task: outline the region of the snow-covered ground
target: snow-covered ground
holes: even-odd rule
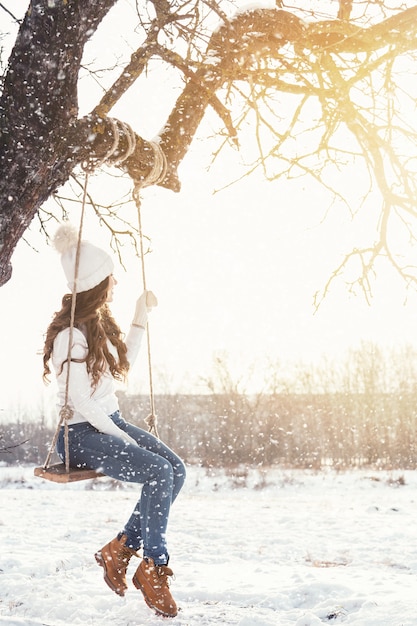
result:
[[[176,578],[172,585],[173,594],[181,608],[179,615],[169,622],[178,626],[230,625],[237,626],[314,626],[340,623],[358,626],[415,626],[417,621],[417,472],[397,472],[355,471],[340,473],[329,471],[316,473],[275,469],[262,475],[253,470],[247,478],[234,479],[219,470],[208,475],[203,469],[190,468],[187,484],[172,510],[169,532],[172,565]],[[115,535],[130,512],[136,498],[135,486],[111,491],[106,478],[94,486],[91,481],[70,485],[57,485],[32,477],[32,469],[0,467],[0,626],[157,626],[168,621],[152,614],[132,584],[124,599],[113,594],[102,580],[102,571],[94,560],[94,552]],[[129,571],[130,578],[137,563],[136,558]]]

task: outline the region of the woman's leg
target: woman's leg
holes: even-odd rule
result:
[[[142,494],[122,534],[127,534],[126,546],[134,550],[139,549],[143,541],[144,555],[154,559],[155,564],[166,564],[169,558],[166,546],[166,532],[170,506],[177,496],[184,482],[185,476],[185,466],[177,455],[155,437],[117,417],[117,425],[131,435],[138,443],[137,447],[118,438],[100,433],[88,424],[82,424],[71,427],[69,432],[70,450],[70,462],[72,466],[87,467],[98,470],[115,479],[143,484]]]
[[[177,614],[177,607],[170,591],[168,580],[174,573],[167,566],[169,557],[166,545],[166,530],[171,503],[175,500],[184,482],[185,476],[185,468],[183,462],[166,446],[150,434],[124,421],[118,415],[113,417],[114,421],[134,438],[138,445],[130,444],[119,438],[102,434],[88,424],[77,425],[70,430],[70,464],[81,467],[90,467],[118,479],[143,484],[142,495],[122,533],[96,553],[96,561],[104,568],[104,579],[111,589],[120,595],[124,595],[127,588],[126,574],[129,561],[135,550],[140,546],[142,539],[144,544],[144,557],[133,578],[134,585],[141,590],[148,605],[161,615],[173,617]],[[57,442],[63,456],[63,437]]]
[[[128,433],[131,437],[137,441],[138,445],[160,456],[168,461],[171,465],[173,469],[174,479],[172,493],[172,499],[171,503],[173,503],[178,495],[184,483],[186,475],[186,469],[184,464],[180,457],[175,453],[159,439],[148,432],[138,427],[127,422],[122,417],[115,417],[113,420],[117,425],[121,429]]]
[[[167,473],[172,467],[172,486],[170,490],[170,503],[166,510],[168,514],[164,515],[164,506],[161,501],[161,508],[155,513],[154,501],[156,484],[149,482],[143,485],[141,497],[138,502],[122,533],[127,535],[128,539],[127,546],[131,544],[135,537],[142,536],[144,547],[144,556],[153,558],[155,565],[166,564],[168,560],[168,554],[166,550],[166,530],[168,519],[169,507],[175,500],[184,483],[186,472],[185,465],[179,457],[156,437],[140,428],[129,423],[118,416],[114,416],[114,422],[137,441],[138,445],[164,460],[163,465]],[[164,545],[164,551],[158,555],[159,548]],[[168,480],[164,484],[168,488]],[[165,539],[161,542],[161,534]]]

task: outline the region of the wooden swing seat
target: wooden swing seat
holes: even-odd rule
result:
[[[102,477],[105,475],[92,469],[73,468],[69,468],[69,472],[67,471],[64,462],[46,467],[38,467],[34,468],[34,475],[53,482],[60,483],[67,483]]]

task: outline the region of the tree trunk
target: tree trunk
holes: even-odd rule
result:
[[[0,285],[4,284],[11,276],[10,258],[16,245],[38,209],[51,194],[55,190],[67,180],[80,155],[70,142],[71,132],[76,126],[78,113],[77,92],[78,75],[84,45],[97,28],[103,17],[117,0],[73,0],[52,3],[45,0],[32,0],[21,27],[11,56],[0,103],[0,170],[2,174],[0,185]]]

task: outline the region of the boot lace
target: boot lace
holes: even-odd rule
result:
[[[168,567],[164,565],[160,565],[162,566],[156,566],[156,571],[162,585],[166,585],[168,587],[170,586],[170,582],[169,578],[172,578],[172,580],[175,580],[175,577],[173,571]]]
[[[137,554],[129,548],[124,547],[121,549],[120,556],[121,556],[123,560],[129,560],[131,557],[132,556]]]

